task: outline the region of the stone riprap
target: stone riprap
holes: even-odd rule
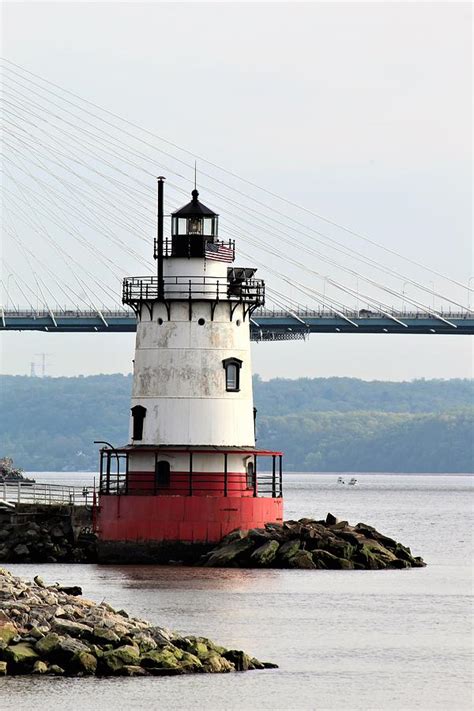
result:
[[[91,533],[92,521],[90,507],[82,507],[35,505],[17,505],[14,512],[0,510],[0,563],[82,563],[95,562],[97,558],[96,543],[96,536]]]
[[[203,637],[183,636],[128,615],[124,610],[117,611],[105,602],[99,604],[67,592],[80,592],[76,587],[62,588],[56,585],[48,586],[37,576],[33,582],[26,582],[0,567],[0,675],[107,676],[125,676],[174,675],[190,673],[218,673],[273,668],[277,665],[261,662],[242,651],[226,649]]]
[[[340,521],[330,513],[325,520],[316,520],[305,518],[295,521],[266,524],[264,528],[245,530],[236,530],[225,537],[218,545],[200,559],[199,564],[210,567],[227,567],[321,569],[368,570],[422,567],[426,565],[421,557],[413,557],[409,548],[382,534],[367,524],[359,523],[352,527],[347,521]]]

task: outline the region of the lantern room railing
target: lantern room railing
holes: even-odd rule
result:
[[[163,291],[165,300],[211,300],[218,301],[223,299],[254,304],[256,306],[262,306],[265,301],[265,286],[263,280],[250,278],[234,279],[227,278],[221,279],[213,277],[179,276],[163,277]],[[131,305],[144,301],[159,300],[158,277],[142,276],[144,277],[128,277],[123,280],[123,286],[122,299],[123,303]]]

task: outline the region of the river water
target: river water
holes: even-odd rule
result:
[[[364,521],[409,546],[429,564],[424,569],[379,571],[349,571],[225,570],[151,566],[43,565],[40,574],[48,581],[82,585],[85,597],[106,601],[155,623],[186,633],[207,636],[226,646],[241,648],[264,660],[279,663],[279,669],[238,674],[135,679],[0,678],[0,709],[65,710],[191,709],[252,711],[262,709],[367,711],[424,710],[459,711],[472,708],[472,559],[473,477],[453,475],[358,475],[358,486],[337,485],[337,475],[286,474],[285,518],[324,517],[328,511],[353,523]],[[91,481],[92,474],[35,474],[37,480],[65,480],[81,485]],[[31,578],[39,570],[37,565],[7,565],[12,572]]]

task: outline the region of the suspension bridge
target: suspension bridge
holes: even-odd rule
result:
[[[238,258],[256,267],[267,282],[266,306],[252,313],[251,336],[256,341],[299,340],[315,333],[474,335],[474,324],[472,276],[463,282],[429,265],[425,261],[283,197],[114,113],[7,60],[2,60],[3,113],[2,198],[4,248],[2,262],[0,325],[1,331],[33,331],[75,333],[93,332],[102,333],[134,332],[135,316],[120,300],[122,278],[129,274],[153,275],[152,245],[156,226],[155,178],[159,173],[167,176],[168,206],[171,212],[187,200],[197,160],[200,191],[220,215],[222,238],[237,241]]]
[[[393,312],[389,315],[374,312],[366,313],[348,311],[342,316],[337,316],[330,311],[301,311],[296,312],[264,310],[255,311],[250,324],[252,340],[300,340],[312,333],[340,333],[455,334],[474,335],[474,316],[462,312],[448,313],[444,316],[433,316],[418,312]],[[135,313],[128,311],[58,311],[14,311],[2,312],[0,329],[8,331],[37,331],[71,333],[98,332],[121,333],[134,332],[136,328]]]

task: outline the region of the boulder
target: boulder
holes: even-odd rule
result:
[[[258,566],[265,566],[273,561],[277,553],[279,546],[278,541],[274,540],[269,540],[252,552],[250,557],[250,561],[254,564]]]
[[[9,622],[5,623],[0,622],[0,641],[5,642],[7,646],[14,638],[17,634],[17,629],[14,624]]]
[[[33,674],[40,675],[47,673],[49,668],[47,663],[41,660],[38,660],[34,663],[33,668]]]
[[[69,635],[73,637],[90,637],[92,634],[92,628],[88,625],[70,620],[66,619],[61,619],[56,616],[51,622],[53,629],[63,634]]]
[[[318,546],[316,548],[325,550],[339,558],[351,559],[354,552],[354,546],[347,541],[336,538],[327,538],[320,541]]]
[[[137,647],[129,645],[125,645],[105,652],[102,658],[102,661],[110,671],[115,672],[125,665],[140,665],[140,655]]]
[[[49,667],[48,673],[52,675],[59,676],[63,675],[65,674],[65,670],[61,667],[58,665],[54,664]]]
[[[49,656],[57,649],[62,638],[56,633],[49,633],[35,643],[35,650],[42,656]]]
[[[332,514],[330,513],[328,513],[326,517],[325,523],[329,526],[333,526],[339,523],[339,519]]]
[[[236,670],[232,662],[217,654],[210,654],[207,658],[203,663],[203,668],[206,672],[213,673],[224,673]]]
[[[396,558],[398,559],[393,560],[388,563],[386,567],[396,569],[402,569],[409,568],[411,567],[409,562],[405,560]]]
[[[24,544],[20,543],[13,548],[13,552],[17,558],[23,558],[29,556],[30,552],[28,547]]]
[[[366,538],[373,539],[379,542],[386,547],[391,549],[396,547],[397,543],[395,540],[383,534],[378,531],[373,527],[367,524],[363,523],[358,523],[354,528],[354,532],[360,533]]]
[[[339,557],[324,549],[314,549],[312,553],[313,560],[317,568],[324,569],[353,569],[354,566],[352,561]]]
[[[279,547],[278,554],[278,559],[284,562],[288,562],[289,559],[300,549],[301,541],[299,538],[295,538],[288,541],[284,543]]]
[[[65,637],[60,639],[57,647],[53,654],[54,661],[62,666],[66,665],[73,657],[81,652],[89,652],[89,646],[77,639],[69,637]]]
[[[379,569],[383,569],[387,567],[386,563],[376,554],[371,546],[364,544],[354,553],[354,562],[362,565],[364,569],[369,569],[374,570]]]
[[[315,569],[316,567],[310,552],[305,550],[298,550],[292,557],[288,559],[288,564],[290,568],[309,569]]]
[[[202,669],[203,663],[200,658],[193,654],[189,652],[183,652],[182,656],[179,660],[179,665],[184,669],[190,671],[197,671]],[[208,657],[203,657],[205,660]]]
[[[70,664],[71,670],[82,675],[94,675],[96,672],[98,663],[96,657],[91,653],[87,651],[78,651],[72,658]]]
[[[18,673],[28,673],[32,669],[35,662],[38,658],[38,654],[29,643],[20,643],[8,646],[3,652],[4,655],[7,661],[11,662],[14,670]]]
[[[247,533],[248,536],[257,542],[261,542],[262,543],[267,540],[271,539],[271,533],[264,528],[255,528],[253,529],[249,529]]]
[[[399,559],[404,560],[410,563],[413,561],[413,557],[412,557],[410,548],[404,546],[400,543],[396,543],[393,552],[394,556]]]
[[[174,654],[169,650],[166,649],[162,650],[152,650],[143,656],[140,663],[144,668],[149,669],[155,668],[176,669],[180,668],[179,663]],[[196,656],[195,659],[199,661]]]
[[[220,541],[219,545],[224,545],[247,537],[249,531],[245,529],[235,529],[228,534]]]
[[[143,667],[135,665],[125,665],[118,670],[118,674],[121,676],[135,677],[136,676],[143,676],[147,675],[147,671]]]
[[[112,629],[103,627],[93,627],[93,640],[100,644],[103,643],[110,643],[115,646],[120,643],[120,638]]]
[[[65,536],[64,532],[61,526],[59,525],[54,525],[49,532],[49,534],[52,538],[57,540],[59,539],[63,539]]]
[[[7,673],[7,662],[3,661],[0,661],[0,676],[5,676]]]
[[[236,671],[246,671],[252,668],[254,668],[252,659],[249,655],[244,652],[240,650],[227,650],[222,656],[229,661],[234,665]]]
[[[187,652],[197,656],[199,658],[204,658],[208,656],[209,652],[209,648],[204,642],[196,640],[191,640],[186,644],[185,649]]]
[[[140,651],[142,654],[157,648],[157,643],[151,636],[144,633],[139,633],[134,635],[133,635],[131,639],[133,643],[139,646]]]
[[[58,592],[60,592],[73,596],[81,596],[82,594],[82,588],[79,586],[65,586],[61,587],[62,586],[58,587]]]
[[[222,547],[218,547],[212,551],[205,564],[206,567],[226,567],[233,564],[237,565],[238,559],[246,552],[255,545],[254,541],[248,537],[246,538],[239,539]]]

